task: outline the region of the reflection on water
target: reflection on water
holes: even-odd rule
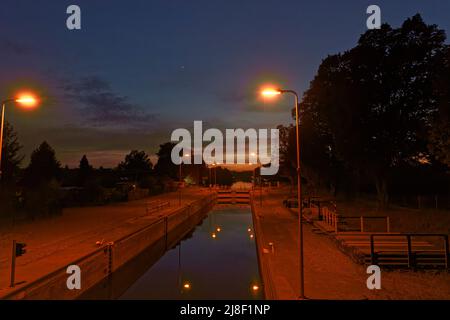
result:
[[[251,214],[249,209],[235,208],[230,207],[216,209],[210,213],[201,225],[197,226],[191,237],[180,243],[174,248],[169,251],[122,294],[121,299],[262,299],[262,285],[259,277]]]

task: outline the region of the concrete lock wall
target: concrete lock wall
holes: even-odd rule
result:
[[[174,245],[199,222],[214,205],[216,200],[216,195],[214,194],[197,201],[192,204],[156,221],[151,224],[97,250],[61,268],[22,287],[17,289],[2,298],[6,299],[75,299],[93,287],[151,246],[163,241],[167,249]],[[78,265],[81,270],[81,290],[69,290],[66,283],[69,276],[66,272],[68,265]]]

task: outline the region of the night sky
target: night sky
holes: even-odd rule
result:
[[[361,34],[366,31],[366,8],[371,4],[378,4],[382,10],[382,21],[397,27],[408,17],[420,12],[427,23],[433,23],[450,32],[450,1],[404,1],[321,1],[265,1],[230,0],[226,1],[87,0],[83,1],[44,0],[38,1],[0,0],[0,96],[2,100],[11,96],[19,88],[30,88],[45,97],[38,110],[24,111],[9,105],[6,118],[17,129],[27,162],[31,151],[46,139],[56,150],[58,159],[65,165],[75,166],[84,153],[95,166],[115,166],[130,149],[143,149],[152,154],[156,152],[159,144],[169,141],[174,128],[191,128],[194,120],[203,120],[207,127],[226,128],[270,128],[291,122],[289,97],[284,98],[278,103],[265,103],[257,98],[257,90],[262,84],[271,83],[303,92],[313,78],[321,60],[327,56],[353,47]],[[82,31],[69,31],[66,27],[66,8],[71,4],[80,5],[82,12]]]

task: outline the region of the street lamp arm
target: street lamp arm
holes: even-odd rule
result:
[[[286,90],[280,89],[279,91],[282,93],[289,93],[295,95],[295,96],[298,102],[299,97],[296,91],[292,90]]]

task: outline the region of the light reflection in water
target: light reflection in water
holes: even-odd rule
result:
[[[262,299],[261,281],[259,277],[255,241],[248,241],[249,237],[248,229],[252,224],[252,217],[249,209],[228,207],[217,209],[211,212],[203,223],[195,229],[193,236],[177,245],[174,249],[170,250],[135,282],[121,297],[121,299]]]

